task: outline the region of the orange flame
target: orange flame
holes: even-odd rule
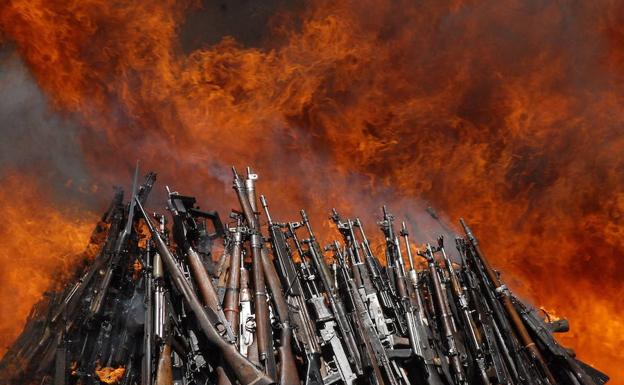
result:
[[[102,368],[98,367],[95,372],[100,381],[107,384],[115,384],[119,382],[123,377],[125,373],[125,368],[121,367],[117,368],[107,367]]]
[[[118,181],[138,156],[166,179],[180,182],[215,206],[231,200],[229,187],[207,191],[205,187],[232,183],[225,171],[228,164],[254,164],[263,175],[262,190],[270,191],[276,217],[309,206],[312,218],[324,218],[333,204],[347,213],[368,212],[384,199],[395,212],[407,211],[416,223],[424,199],[451,219],[465,215],[489,256],[516,292],[570,319],[572,331],[560,339],[574,346],[582,358],[610,372],[614,383],[624,382],[624,368],[613,368],[624,342],[624,315],[618,305],[623,296],[624,252],[624,139],[621,128],[623,119],[624,7],[611,1],[561,3],[508,0],[485,4],[470,0],[436,1],[317,1],[300,10],[277,12],[265,41],[248,48],[231,37],[185,54],[180,36],[193,1],[134,1],[121,4],[100,0],[73,2],[14,0],[0,5],[0,25],[5,37],[11,40],[58,111],[76,117],[85,125],[82,141],[90,167],[109,180]],[[327,232],[331,225],[317,221],[319,233]],[[421,228],[414,238],[428,232]]]
[[[135,280],[139,279],[141,273],[143,269],[143,266],[140,260],[136,259],[132,262],[132,271],[133,271],[132,275],[132,279]]]
[[[93,239],[89,244],[89,236],[98,218],[87,212],[78,212],[70,208],[60,211],[48,197],[44,188],[38,185],[35,178],[21,174],[8,174],[0,185],[0,210],[2,218],[0,229],[0,282],[0,309],[11,309],[0,320],[0,354],[4,354],[7,347],[19,333],[33,304],[40,299],[44,291],[50,289],[53,283],[68,277],[81,260],[92,258],[97,250],[97,240]]]

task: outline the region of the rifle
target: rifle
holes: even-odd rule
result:
[[[449,359],[453,372],[453,376],[456,382],[463,385],[469,385],[459,358],[459,353],[454,335],[454,331],[452,323],[452,316],[446,294],[443,289],[434,256],[434,249],[428,243],[424,252],[419,251],[418,254],[427,260],[429,275],[432,282],[434,301],[440,315],[440,319],[445,340],[447,350],[446,354]]]
[[[410,267],[406,281],[408,281],[407,289],[411,305],[412,311],[416,317],[413,317],[414,327],[414,341],[411,345],[415,355],[420,364],[422,372],[422,376],[427,384],[434,385],[438,385],[444,382],[440,376],[436,367],[437,352],[435,346],[432,342],[433,338],[428,323],[430,322],[425,315],[423,300],[421,296],[421,287],[415,267],[409,239],[409,234],[405,222],[402,222],[402,228],[399,234],[403,237]],[[400,257],[401,267],[404,269],[403,259]]]
[[[468,300],[459,281],[459,279],[450,259],[447,255],[444,248],[444,241],[442,235],[438,239],[438,248],[442,254],[451,285],[452,292],[461,316],[463,325],[476,361],[480,380],[483,385],[491,385],[486,369],[485,358],[481,333],[478,329],[468,305]]]
[[[318,343],[313,321],[310,317],[305,301],[303,288],[293,262],[291,253],[288,247],[286,236],[282,230],[282,225],[273,223],[265,197],[261,195],[260,199],[268,221],[269,237],[279,276],[282,286],[286,288],[285,294],[288,308],[292,309],[289,314],[295,329],[295,334],[300,350],[305,356],[306,365],[304,380],[304,385],[323,385],[323,378],[320,371],[320,347]]]
[[[202,217],[211,220],[215,229],[215,235],[206,235],[209,240],[223,233],[223,227],[217,212],[208,213],[195,208],[195,198],[181,195],[176,192],[171,192],[167,186],[168,198],[167,206],[173,217],[173,235],[178,247],[182,249],[186,257],[190,271],[199,290],[203,303],[214,311],[220,321],[217,327],[221,327],[224,331],[224,336],[227,342],[234,344],[236,340],[231,326],[224,314],[217,292],[200,256],[192,246],[191,242],[199,238],[201,232],[195,220],[196,217]],[[230,381],[220,362],[214,365],[219,385],[229,385]]]
[[[152,385],[152,377],[153,367],[152,363],[153,349],[155,340],[154,335],[154,331],[155,327],[154,322],[155,311],[154,306],[154,277],[153,272],[154,262],[148,242],[145,257],[145,296],[144,300],[145,308],[145,316],[143,336],[143,355],[141,373],[141,385]]]
[[[158,251],[162,258],[175,286],[182,295],[184,300],[196,318],[200,329],[206,338],[214,347],[218,349],[227,364],[239,381],[244,384],[250,384],[267,385],[274,382],[259,370],[238,352],[234,345],[230,344],[223,340],[215,325],[218,321],[218,318],[210,308],[204,308],[195,294],[192,288],[160,235],[156,230],[149,217],[145,212],[141,204],[137,199],[137,205],[148,226],[154,242]]]
[[[194,209],[195,215],[201,215],[211,220],[215,226],[216,234],[222,233],[218,226],[222,226],[218,214],[201,212],[193,207],[195,203],[195,198],[182,196],[176,192],[172,192],[167,188],[169,198],[167,204],[170,211],[173,217],[173,234],[175,242],[185,253],[189,268],[197,285],[202,299],[206,306],[210,307],[214,312],[218,318],[221,326],[225,331],[225,337],[228,343],[235,343],[235,336],[229,323],[226,319],[216,291],[199,255],[192,246],[187,234],[189,230],[197,233],[197,227],[190,209]]]
[[[299,384],[299,377],[292,349],[292,344],[293,332],[291,324],[289,308],[285,297],[282,288],[275,266],[270,258],[266,247],[261,247],[260,253],[262,260],[263,271],[271,294],[280,323],[280,344],[277,350],[280,360],[279,381],[280,385]],[[249,200],[253,209],[257,214],[257,205],[255,193],[254,182],[255,178],[247,178],[252,188],[247,188]],[[266,205],[266,200],[263,200],[263,205]],[[259,225],[257,231],[261,234]],[[252,173],[248,167],[248,174]]]
[[[417,334],[414,316],[414,311],[407,287],[403,257],[401,251],[398,237],[395,237],[394,244],[397,254],[396,264],[394,269],[396,286],[401,305],[403,308],[401,313],[405,315],[405,319],[408,335],[409,342],[413,353],[420,352],[421,349],[418,335]]]
[[[277,315],[280,321],[280,345],[277,350],[280,358],[280,375],[279,382],[283,385],[299,383],[299,376],[292,350],[292,330],[288,306],[274,265],[270,259],[266,248],[261,243],[260,248],[260,256],[265,279],[271,292]],[[255,182],[258,176],[252,173],[250,168],[247,166],[247,178],[245,185],[250,206],[253,210],[255,214],[255,229],[262,241],[262,234],[259,223],[259,214],[257,208]],[[272,365],[275,364],[273,360]]]
[[[353,330],[348,320],[344,306],[340,297],[336,295],[332,282],[332,278],[327,266],[323,261],[323,257],[319,246],[310,224],[305,210],[301,210],[300,213],[302,218],[302,222],[307,229],[309,238],[303,241],[309,246],[306,254],[310,257],[318,274],[333,313],[340,329],[348,351],[352,359],[357,375],[362,375],[362,366],[360,354],[355,341]]]
[[[166,291],[164,283],[164,270],[162,258],[156,249],[154,250],[153,265],[152,271],[154,280],[154,335],[162,341],[165,339],[165,330],[167,315],[166,302]],[[168,244],[168,239],[166,236],[166,218],[162,215],[155,214],[154,217],[158,220],[160,232],[165,236],[165,244]],[[152,245],[149,242],[150,250]]]
[[[480,261],[485,271],[485,274],[498,294],[498,298],[503,305],[507,314],[513,325],[518,337],[522,343],[524,347],[538,363],[543,374],[551,385],[558,385],[554,377],[542,355],[529,334],[511,300],[511,294],[506,286],[501,283],[499,278],[489,264],[483,253],[477,240],[462,217],[460,221],[465,233],[473,248],[476,256]]]
[[[119,235],[119,230],[123,216],[123,191],[116,188],[114,196],[108,209],[101,219],[93,233],[91,238],[93,239],[96,233],[101,231],[105,224],[110,224],[105,241],[100,251],[94,259],[92,264],[73,287],[67,293],[64,297],[63,301],[51,318],[51,322],[54,323],[62,316],[66,319],[66,322],[72,322],[74,317],[72,317],[80,301],[84,299],[83,296],[92,279],[102,268],[108,257],[112,251]],[[65,325],[67,330],[72,325]]]
[[[125,247],[133,228],[135,205],[135,199],[137,196],[139,168],[139,163],[137,160],[133,181],[131,198],[128,211],[126,223],[124,228],[117,240],[113,254],[109,257],[109,263],[97,289],[95,289],[95,295],[91,302],[89,312],[89,318],[91,318],[101,311],[104,299],[108,290],[113,273],[120,261],[122,252]]]
[[[42,368],[47,366],[55,358],[57,342],[64,343],[64,337],[74,326],[77,322],[81,322],[84,318],[80,312],[82,303],[91,292],[91,286],[94,277],[97,277],[114,249],[124,217],[123,190],[116,189],[108,209],[101,218],[92,233],[89,246],[96,246],[96,243],[104,243],[92,263],[80,277],[76,283],[61,294],[52,296],[48,295],[33,307],[23,333],[12,347],[8,350],[0,363],[0,373],[4,371],[5,365],[13,365],[12,375],[18,377],[28,371],[34,371],[26,363],[35,362]],[[106,230],[106,237],[103,242],[96,240]],[[45,322],[41,323],[40,317],[45,317]]]
[[[242,219],[240,215],[236,215],[236,227],[229,229],[233,236],[231,259],[225,294],[223,303],[223,307],[226,319],[230,324],[234,331],[239,331],[239,305],[240,289],[239,289],[242,264],[242,253],[243,235],[248,230],[242,226]]]
[[[351,261],[351,267],[355,283],[361,296],[366,302],[369,314],[374,323],[378,334],[384,345],[390,348],[394,345],[394,337],[393,332],[388,328],[388,324],[393,322],[388,322],[379,298],[383,298],[388,305],[386,308],[392,308],[392,300],[389,291],[384,289],[381,283],[383,281],[380,274],[373,274],[377,269],[370,268],[371,264],[374,264],[372,253],[359,218],[356,218],[355,222],[349,220],[342,222],[336,209],[333,208],[331,218],[344,238],[346,250],[350,257]],[[358,226],[364,240],[362,244],[366,252],[367,258],[370,262],[367,271],[367,267],[363,262],[360,254],[358,242],[353,227]],[[378,282],[377,290],[372,282]]]
[[[398,286],[396,279],[398,258],[401,258],[399,245],[396,239],[393,226],[394,217],[388,211],[386,205],[382,206],[383,219],[378,222],[386,241],[386,259],[387,265],[386,269],[388,280],[387,289],[392,299],[392,305],[389,310],[391,310],[392,318],[395,322],[397,330],[400,334],[405,336],[409,333],[404,310],[399,304],[401,303],[397,294]]]
[[[523,348],[517,337],[503,305],[498,297],[500,294],[495,292],[493,286],[490,281],[481,262],[469,241],[466,241],[466,245],[471,246],[466,248],[466,254],[469,258],[469,264],[473,273],[477,276],[478,284],[478,291],[474,297],[476,298],[475,303],[478,304],[480,300],[491,321],[492,330],[495,335],[497,343],[501,351],[507,367],[510,377],[510,381],[520,383],[531,384],[543,384],[547,380],[545,376],[540,374],[534,363],[531,359],[530,352]]]
[[[582,385],[602,385],[608,381],[609,377],[586,365],[584,365],[574,358],[569,350],[561,346],[555,339],[545,322],[535,314],[535,311],[530,309],[524,304],[516,298],[512,296],[512,301],[515,305],[517,310],[527,326],[540,344],[552,357],[560,363],[560,368],[567,373]]]
[[[398,257],[394,242],[395,237],[393,227],[394,216],[389,213],[386,206],[382,205],[382,220],[377,223],[384,234],[386,246],[386,269],[388,278],[389,286],[391,289],[393,294],[396,293],[396,286],[394,270],[396,269],[396,260]]]
[[[289,236],[293,241],[301,261],[299,267],[302,282],[305,288],[305,296],[309,304],[313,307],[317,324],[319,324],[318,330],[322,341],[322,346],[330,346],[331,358],[326,360],[327,366],[327,374],[323,379],[323,384],[332,384],[341,379],[345,385],[352,385],[357,377],[351,367],[352,360],[348,357],[343,344],[347,344],[344,340],[339,338],[341,331],[336,321],[335,315],[327,304],[325,298],[320,292],[316,284],[316,279],[317,275],[312,270],[307,260],[308,254],[303,248],[296,234],[296,229],[304,225],[299,222],[290,222],[288,225]]]
[[[173,383],[173,374],[172,351],[171,341],[165,341],[165,342],[161,351],[158,362],[154,385],[168,385]]]
[[[419,293],[418,273],[416,270],[416,265],[415,265],[409,239],[409,234],[405,222],[402,222],[402,228],[400,232],[401,237],[403,238],[408,258],[409,266],[408,277],[410,284],[408,287],[411,288],[410,292],[415,294]],[[423,305],[419,304],[419,308]]]
[[[334,257],[338,265],[337,268],[339,282],[342,281],[345,291],[344,296],[353,309],[356,328],[363,348],[363,357],[367,358],[373,376],[369,378],[372,384],[386,384],[386,379],[389,384],[394,385],[399,384],[394,368],[378,334],[367,308],[358,292],[358,288],[354,280],[350,275],[348,266],[337,241],[330,246],[334,253]],[[381,371],[381,367],[384,370],[385,378]]]
[[[262,259],[262,241],[257,218],[246,188],[248,187],[249,191],[253,191],[253,183],[249,183],[254,178],[256,178],[255,174],[248,175],[245,187],[233,166],[234,182],[233,187],[237,194],[238,199],[248,224],[250,233],[250,240],[252,252],[252,270],[254,286],[255,298],[256,337],[260,362],[263,364],[266,374],[273,379],[277,378],[277,369],[273,352],[268,303],[265,282]]]
[[[488,357],[495,372],[496,379],[496,383],[509,385],[511,384],[507,367],[505,365],[505,358],[512,367],[514,362],[509,355],[504,340],[498,338],[498,329],[493,320],[493,314],[487,303],[479,292],[478,283],[474,273],[469,267],[469,263],[466,256],[467,251],[467,247],[465,239],[458,237],[455,241],[461,260],[461,269],[463,281],[465,285],[462,290],[469,294],[469,302],[473,304],[474,311],[481,326],[485,347],[483,348],[484,354]]]
[[[253,332],[256,326],[255,321],[255,316],[252,311],[252,294],[249,285],[249,274],[247,269],[241,266],[240,273],[240,304],[241,310],[239,316],[239,352],[251,361],[260,365],[258,353],[257,341],[254,337],[254,333]],[[244,259],[241,255],[241,261]]]
[[[374,256],[368,239],[366,235],[362,224],[358,217],[352,225],[358,227],[362,240],[362,245],[364,253],[364,259],[378,298],[383,308],[383,313],[387,313],[393,320],[393,323],[397,332],[406,333],[405,327],[398,318],[399,318],[400,311],[395,291],[388,274],[388,270],[383,269],[378,259]],[[380,331],[387,327],[382,327],[380,323],[381,319],[376,322]],[[355,236],[352,231],[352,236],[356,244]],[[357,253],[357,248],[353,247],[354,253]]]

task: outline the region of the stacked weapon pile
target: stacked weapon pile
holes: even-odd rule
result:
[[[405,222],[399,230],[385,207],[379,226],[385,239],[385,264],[380,263],[359,219],[341,218],[335,209],[330,217],[343,238],[325,246],[316,236],[303,209],[295,222],[278,222],[270,216],[266,199],[255,192],[256,175],[249,170],[245,179],[234,172],[234,187],[240,206],[224,227],[217,213],[200,211],[194,198],[168,191],[167,215],[146,212],[144,206],[156,176],[150,172],[140,186],[136,170],[131,200],[125,204],[119,190],[91,239],[102,238],[99,254],[76,273],[76,279],[64,291],[49,293],[33,309],[23,332],[0,362],[1,384],[173,384],[318,385],[341,384],[434,385],[495,384],[554,385],[598,385],[607,383],[608,377],[575,358],[573,352],[557,343],[552,333],[567,331],[567,321],[549,319],[513,296],[487,261],[468,225],[461,220],[465,235],[454,240],[459,257],[452,259],[446,251],[443,239],[416,252],[411,247]]]

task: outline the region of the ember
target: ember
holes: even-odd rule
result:
[[[406,221],[399,225],[385,205],[377,222],[380,234],[368,236],[361,218],[343,218],[335,208],[330,211],[334,240],[326,244],[315,231],[304,209],[291,222],[279,222],[270,213],[267,199],[256,192],[257,175],[249,168],[243,178],[233,168],[233,185],[240,208],[231,212],[225,225],[218,212],[199,210],[196,199],[167,189],[170,222],[164,214],[147,212],[144,208],[157,176],[150,172],[139,185],[137,166],[129,203],[123,204],[123,192],[118,190],[102,220],[107,236],[95,259],[64,290],[52,293],[34,308],[23,332],[0,362],[3,383],[82,384],[162,385],[171,383],[286,385],[371,385],[375,384],[484,385],[508,384],[537,385],[603,385],[609,377],[575,358],[573,351],[562,346],[552,334],[568,331],[567,320],[543,318],[543,310],[534,308],[512,294],[492,267],[467,223],[460,219],[464,235],[414,247]],[[152,239],[146,241],[142,231],[146,226]]]
[[[106,384],[117,384],[123,377],[125,372],[125,368],[121,367],[119,368],[106,367],[102,368],[96,368],[95,372],[99,380],[100,381]]]

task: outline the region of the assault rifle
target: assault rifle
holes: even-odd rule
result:
[[[317,284],[317,273],[309,263],[309,251],[304,249],[295,231],[304,225],[300,222],[288,222],[288,236],[293,242],[300,258],[299,273],[304,290],[304,295],[313,313],[313,319],[316,319],[317,329],[321,339],[322,355],[326,364],[326,374],[322,377],[325,385],[333,384],[339,381],[346,385],[352,385],[357,377],[356,363],[351,348],[345,338],[345,332],[337,321],[336,316]]]
[[[305,358],[306,366],[303,372],[304,385],[323,385],[323,377],[321,373],[320,348],[314,324],[308,311],[302,283],[294,265],[291,251],[288,245],[286,235],[283,230],[288,225],[274,223],[271,217],[265,197],[261,195],[260,199],[267,219],[270,243],[282,287],[286,288],[284,294],[288,303],[289,317],[295,328],[295,339],[299,350]]]

